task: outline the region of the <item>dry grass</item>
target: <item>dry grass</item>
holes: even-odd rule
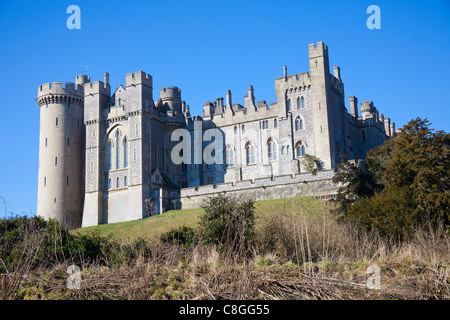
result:
[[[70,261],[61,261],[51,266],[43,266],[32,270],[28,267],[39,242],[37,236],[27,245],[31,250],[24,250],[23,261],[18,261],[22,267],[0,276],[1,299],[450,299],[450,244],[449,237],[442,228],[435,230],[432,235],[428,230],[418,230],[408,239],[401,243],[384,239],[375,234],[361,233],[354,225],[340,223],[330,212],[331,204],[319,201],[302,201],[285,199],[272,203],[257,203],[258,217],[256,224],[257,241],[251,258],[231,260],[215,249],[201,244],[187,248],[176,245],[162,244],[156,236],[148,242],[149,255],[139,251],[119,267],[97,262],[81,263],[81,290],[69,290],[66,285]],[[381,270],[381,290],[370,290],[367,286],[367,270],[370,265],[377,265]],[[118,255],[126,256],[120,249]]]

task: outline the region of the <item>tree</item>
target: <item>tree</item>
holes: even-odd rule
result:
[[[435,132],[429,128],[430,124],[428,120],[418,118],[411,121],[400,130],[399,138],[396,142],[391,163],[385,172],[383,178],[390,185],[396,187],[408,187],[412,193],[417,205],[416,213],[418,218],[431,224],[443,222],[448,226],[450,221],[450,153],[449,149],[450,141],[450,135],[442,131]]]

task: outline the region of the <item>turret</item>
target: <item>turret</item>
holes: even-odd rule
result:
[[[351,114],[354,118],[358,118],[358,101],[357,97],[356,97],[352,95],[352,96],[349,97],[350,107]]]
[[[63,87],[61,82],[46,83],[38,87],[38,97],[37,101],[40,108],[40,130],[38,196],[37,214],[47,219],[54,218],[63,223],[64,227],[73,228],[81,226],[84,187],[83,182],[83,170],[84,128],[83,120],[84,104],[84,86],[90,79],[85,75],[78,75],[75,80],[76,84],[66,82]]]
[[[182,112],[181,103],[182,105],[181,95],[181,91],[178,87],[170,86],[169,87],[163,88],[161,89],[160,93],[160,97],[165,109],[170,115],[174,115]]]
[[[231,109],[232,105],[231,91],[229,90],[227,90],[226,97],[226,106]]]

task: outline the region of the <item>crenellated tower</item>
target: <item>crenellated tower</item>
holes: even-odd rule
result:
[[[63,87],[62,82],[46,83],[38,87],[38,104],[40,108],[40,131],[38,196],[37,214],[47,219],[54,218],[60,221],[68,228],[75,228],[81,226],[84,192],[84,167],[83,163],[84,137],[83,111],[84,107],[84,84],[90,80],[85,74],[76,77],[76,84],[66,82]]]

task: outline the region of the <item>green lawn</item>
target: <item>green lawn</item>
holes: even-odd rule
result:
[[[125,242],[130,242],[140,237],[150,239],[154,237],[158,237],[163,233],[182,226],[186,226],[195,228],[198,223],[200,215],[203,213],[203,209],[187,209],[185,210],[172,210],[159,215],[143,219],[126,222],[108,224],[91,227],[75,229],[70,232],[73,234],[85,234],[97,230],[103,236],[110,236],[114,239]],[[257,201],[255,204],[257,218],[264,218],[265,214],[273,212],[302,212],[306,214],[315,212],[323,202],[317,200],[313,197],[298,197],[296,198],[286,198],[282,199]]]

